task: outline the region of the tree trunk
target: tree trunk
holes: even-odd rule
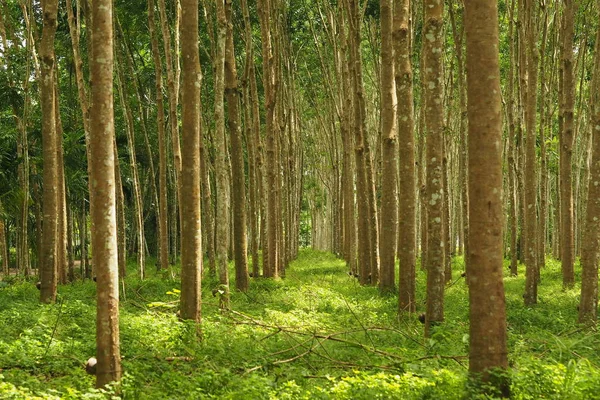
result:
[[[561,94],[563,98],[561,111],[562,121],[562,128],[559,138],[560,155],[561,225],[561,254],[563,281],[563,287],[568,288],[574,286],[574,244],[572,172],[572,156],[574,140],[574,117],[575,89],[573,59],[574,21],[575,7],[575,0],[564,0],[564,11],[562,29],[562,66],[563,82]]]
[[[225,93],[227,98],[228,114],[228,119],[230,134],[233,187],[233,236],[235,244],[234,252],[236,275],[236,288],[241,291],[248,291],[247,240],[246,213],[246,199],[245,178],[239,103],[239,96],[234,49],[232,13],[232,0],[226,0],[225,5],[225,12],[227,24],[225,58]]]
[[[469,366],[470,373],[497,388],[504,397],[509,397],[509,383],[504,375],[494,374],[494,369],[506,370],[508,366],[507,334],[503,274],[502,228],[503,224],[502,173],[502,121],[501,93],[500,82],[497,2],[493,0],[466,0],[465,5],[465,17],[469,134],[469,218],[470,228],[467,278],[469,282],[470,325]]]
[[[266,115],[266,126],[265,131],[266,139],[267,169],[266,173],[267,177],[265,190],[267,199],[266,210],[266,252],[263,249],[263,258],[266,253],[266,260],[263,273],[267,277],[277,277],[279,273],[279,251],[278,244],[277,181],[277,153],[276,149],[278,137],[275,115],[276,75],[275,62],[276,58],[272,49],[271,0],[259,0],[257,4],[260,20],[262,43],[263,75],[263,84],[265,93],[264,100]]]
[[[398,254],[400,267],[399,272],[399,312],[416,312],[416,304],[416,223],[416,187],[414,117],[413,86],[413,73],[410,58],[411,47],[410,42],[411,31],[410,26],[410,0],[403,0],[396,3],[394,13],[394,29],[396,89],[397,99],[404,99],[398,102],[398,128],[400,169],[399,176],[399,247]]]
[[[115,191],[117,223],[117,238],[118,260],[118,264],[119,278],[124,279],[126,272],[126,260],[127,256],[126,251],[127,251],[126,244],[126,229],[124,195],[123,190],[121,169],[118,154],[116,140],[113,140],[114,154],[114,162],[115,170],[114,168]]]
[[[229,276],[228,271],[228,257],[230,217],[230,188],[228,178],[228,153],[225,135],[224,94],[226,34],[227,24],[225,12],[224,1],[216,1],[217,23],[216,53],[214,60],[215,81],[214,86],[215,103],[214,103],[215,135],[214,139],[215,153],[216,193],[216,230],[217,264],[219,279],[222,289],[226,292],[224,296],[227,308],[228,302]]]
[[[157,120],[157,124],[159,155],[159,197],[158,214],[159,236],[159,264],[161,269],[166,270],[169,268],[169,250],[168,217],[167,176],[167,159],[165,125],[162,76],[162,69],[159,49],[158,44],[158,39],[155,28],[154,0],[148,0],[148,20],[152,46],[152,52],[155,70],[156,88]]]
[[[140,274],[140,279],[145,279],[145,251],[144,246],[145,240],[143,218],[143,210],[142,195],[140,189],[139,173],[135,147],[134,122],[132,113],[126,98],[126,89],[124,85],[124,78],[122,68],[118,68],[118,73],[117,75],[119,96],[121,100],[121,106],[124,118],[126,122],[126,132],[130,165],[131,167],[133,192],[133,202],[134,206],[133,215],[135,230],[135,236],[137,240],[137,258]]]
[[[58,99],[59,99],[58,84],[58,69],[55,64],[55,94],[54,98],[55,104],[56,131],[57,145],[57,161],[58,195],[57,207],[58,217],[57,240],[57,256],[56,261],[59,278],[60,284],[67,284],[67,217],[66,184],[64,174],[63,139],[62,141],[63,133],[62,122],[60,114]]]
[[[443,117],[443,65],[442,52],[438,50],[444,47],[443,24],[443,3],[435,0],[424,0],[425,13],[424,17],[423,64],[425,125],[427,141],[426,146],[426,157],[427,163],[426,179],[427,223],[427,257],[426,261],[427,281],[427,305],[425,331],[426,336],[430,335],[432,325],[444,320],[444,288],[445,284],[444,271],[444,249],[442,224],[444,195],[443,180],[443,157],[442,144],[444,128]]]
[[[118,254],[116,217],[114,141],[113,82],[113,26],[112,17],[113,13],[112,2],[108,0],[97,0],[92,2],[92,51],[90,59],[90,69],[92,105],[90,116],[90,176],[91,188],[94,192],[91,205],[93,261],[97,279],[97,309],[96,332],[97,361],[96,385],[99,389],[111,382],[118,381],[121,376],[121,362],[119,340],[119,317]]]
[[[182,0],[181,38],[182,58],[182,124],[183,158],[181,178],[182,188],[182,193],[186,200],[182,205],[181,211],[182,217],[182,236],[181,255],[182,273],[181,318],[200,322],[202,253],[201,241],[200,176],[200,142],[201,135],[199,122],[201,74],[198,47],[198,0]]]
[[[579,322],[595,324],[597,320],[598,298],[598,262],[600,258],[600,141],[600,28],[597,29],[594,65],[594,75],[590,89],[590,100],[592,135],[592,160],[588,185],[586,221],[582,239],[582,254],[581,258],[582,274],[582,283],[579,310]]]
[[[537,199],[536,132],[537,88],[537,75],[538,71],[536,45],[536,37],[534,19],[535,5],[531,2],[521,0],[525,3],[521,9],[523,13],[524,33],[519,45],[527,47],[521,50],[525,57],[521,59],[522,71],[526,71],[526,80],[522,82],[521,89],[523,93],[525,112],[525,170],[524,175],[525,215],[525,239],[524,244],[526,271],[526,279],[524,299],[526,305],[537,304],[537,248],[537,228],[538,224],[536,203]]]
[[[260,235],[258,219],[259,217],[259,203],[261,196],[261,178],[262,174],[260,170],[262,164],[259,160],[260,155],[260,117],[258,109],[259,105],[257,96],[254,57],[252,29],[247,0],[241,2],[244,21],[244,28],[246,44],[246,63],[244,75],[244,85],[246,89],[244,98],[246,139],[248,149],[249,181],[249,192],[250,250],[252,258],[252,276],[257,277],[260,275],[259,255],[258,256]]]
[[[381,111],[383,152],[382,168],[381,231],[380,250],[381,260],[381,275],[379,285],[380,292],[395,291],[395,262],[398,222],[398,190],[397,186],[398,170],[398,138],[396,130],[396,94],[392,30],[393,30],[393,4],[391,0],[381,0],[380,4],[381,26],[381,70],[381,99],[382,107]]]
[[[42,40],[40,46],[41,71],[40,82],[40,90],[42,117],[43,178],[43,232],[40,271],[41,288],[40,293],[40,301],[46,303],[54,302],[56,298],[57,282],[57,254],[58,212],[58,174],[56,117],[55,108],[55,78],[54,74],[55,68],[54,40],[57,24],[58,0],[46,0],[42,2],[43,18]]]

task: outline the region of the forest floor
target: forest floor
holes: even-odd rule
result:
[[[398,320],[396,296],[380,296],[376,287],[362,287],[347,272],[343,262],[326,253],[303,250],[287,271],[284,280],[253,279],[248,293],[232,292],[231,311],[220,311],[218,298],[210,293],[219,283],[210,277],[203,280],[202,340],[197,339],[194,328],[176,318],[180,283],[152,270],[145,281],[138,280],[132,263],[121,296],[121,350],[124,374],[118,396],[127,399],[192,399],[213,398],[236,399],[445,399],[474,398],[468,380],[468,297],[464,279],[460,277],[463,267],[461,257],[454,260],[454,278],[446,290],[446,322],[435,327],[431,338],[423,339],[423,326],[414,315]],[[34,283],[11,278],[0,287],[0,399],[90,399],[114,396],[113,390],[98,391],[93,389],[94,377],[85,373],[84,362],[95,353],[95,282],[84,281],[60,287],[58,302],[53,305],[40,305]],[[559,263],[550,260],[542,273],[538,305],[533,308],[523,307],[524,274],[505,278],[508,315],[510,374],[512,397],[516,399],[600,399],[600,333],[594,328],[583,328],[576,323],[579,287],[563,292]],[[420,312],[424,309],[425,273],[418,271],[418,301]]]

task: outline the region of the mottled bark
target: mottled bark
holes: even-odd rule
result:
[[[535,9],[535,4],[527,0],[520,0],[523,2],[520,11],[520,17],[524,27],[520,33],[521,59],[521,86],[523,106],[525,110],[524,187],[524,215],[525,219],[524,234],[524,246],[526,270],[526,277],[524,301],[527,306],[537,303],[537,287],[538,283],[537,274],[537,228],[538,224],[537,213],[537,177],[536,144],[537,73],[538,73],[537,59],[535,26],[533,16]]]
[[[250,250],[252,257],[252,273],[254,277],[260,276],[259,253],[259,216],[262,182],[262,155],[260,149],[260,124],[259,105],[256,84],[256,75],[254,59],[254,48],[253,43],[252,28],[247,0],[242,0],[241,3],[244,21],[244,30],[246,45],[246,62],[244,76],[244,82],[246,89],[244,103],[245,113],[246,141],[248,149],[249,183],[249,206]]]
[[[182,204],[182,236],[181,253],[182,275],[181,311],[181,318],[200,322],[202,254],[201,231],[200,164],[200,140],[201,136],[200,127],[200,97],[201,77],[200,62],[198,48],[198,0],[182,0],[181,38],[182,58],[182,132],[183,154],[181,180],[182,195],[187,199]]]
[[[539,74],[541,86],[539,103],[540,111],[539,135],[540,161],[540,195],[538,226],[537,248],[537,278],[539,281],[541,269],[545,266],[546,238],[547,193],[548,177],[546,142],[545,132],[547,123],[546,116],[547,81],[546,70],[547,62],[545,58],[548,32],[548,11],[545,7],[542,9],[543,15],[541,43],[539,53],[539,58],[541,61],[539,64]]]
[[[502,173],[502,115],[500,82],[497,2],[493,0],[465,0],[465,18],[469,135],[469,216],[470,232],[467,276],[469,281],[470,327],[469,342],[469,372],[496,387],[503,396],[509,397],[509,384],[505,377],[493,373],[495,369],[507,370],[508,366],[507,334],[503,274],[502,228],[503,224]]]
[[[426,337],[430,334],[432,325],[444,320],[444,291],[445,281],[444,272],[445,266],[444,259],[445,253],[443,239],[443,229],[442,225],[444,193],[443,182],[443,158],[442,143],[444,130],[443,113],[443,59],[441,50],[444,46],[443,25],[443,3],[435,0],[424,0],[424,7],[425,11],[423,33],[423,65],[425,126],[427,139],[426,146],[426,179],[425,183],[427,207],[427,257],[426,261],[427,281],[427,305],[425,329]]]
[[[216,53],[213,61],[215,74],[214,93],[215,97],[214,104],[215,135],[214,137],[215,155],[216,195],[216,243],[217,267],[220,284],[228,291],[229,284],[228,263],[228,254],[230,235],[230,199],[229,162],[228,152],[225,135],[225,114],[224,109],[225,55],[227,23],[225,12],[224,1],[216,1],[217,22]],[[223,297],[228,299],[228,293]]]
[[[58,181],[57,205],[58,222],[57,233],[57,249],[56,262],[59,282],[63,284],[67,283],[67,206],[66,185],[64,173],[63,129],[58,100],[59,99],[58,84],[58,69],[55,64],[55,76],[57,80],[55,87],[55,94],[54,99],[55,103],[56,133],[56,147],[57,153],[56,157],[57,163],[57,177]]]
[[[382,178],[381,189],[382,193],[381,206],[381,238],[380,242],[381,272],[379,288],[382,292],[395,291],[395,262],[398,222],[398,190],[397,186],[398,170],[398,139],[396,121],[396,100],[394,64],[394,52],[392,36],[393,24],[393,4],[391,0],[381,0],[380,4],[381,26],[381,58],[382,62],[381,75],[381,99],[382,107],[381,111],[383,152],[382,157]]]
[[[113,9],[111,0],[98,0],[92,2],[92,51],[90,59],[91,94],[90,131],[90,190],[95,192],[91,202],[92,242],[93,251],[92,260],[96,272],[97,286],[96,351],[97,364],[96,386],[100,388],[111,382],[118,381],[122,375],[119,338],[118,248],[117,243],[115,181],[114,138],[113,81]]]
[[[43,20],[42,38],[40,46],[41,71],[40,82],[40,91],[42,118],[43,181],[43,232],[40,271],[41,288],[40,293],[40,301],[47,303],[54,302],[56,298],[57,274],[57,249],[58,217],[58,172],[57,149],[58,142],[56,129],[55,96],[55,67],[54,40],[57,24],[58,0],[46,0],[42,2]]]
[[[264,99],[266,114],[265,134],[266,140],[266,183],[265,192],[267,200],[266,205],[266,244],[266,253],[263,249],[264,264],[263,272],[266,277],[277,277],[279,273],[279,248],[278,244],[277,181],[277,164],[278,166],[276,143],[278,139],[278,130],[276,125],[275,112],[276,77],[275,58],[272,47],[272,26],[271,0],[258,0],[257,7],[260,18],[260,25],[262,41],[263,85],[265,94]]]
[[[592,132],[592,162],[590,168],[590,177],[588,183],[588,193],[587,198],[586,221],[582,239],[582,254],[581,258],[582,276],[582,283],[579,310],[579,322],[595,324],[597,320],[598,300],[598,263],[600,259],[600,28],[597,29],[594,65],[594,75],[590,89],[591,126]]]
[[[562,100],[560,113],[562,118],[562,129],[559,134],[560,177],[561,241],[561,256],[563,280],[563,286],[566,288],[574,286],[574,224],[572,174],[572,158],[574,139],[575,82],[573,60],[574,22],[576,0],[563,0],[564,8],[562,27],[562,47],[561,58],[563,82],[561,94]]]
[[[399,174],[399,247],[398,251],[399,263],[399,312],[416,312],[416,209],[417,205],[416,190],[415,144],[414,123],[413,74],[410,57],[411,43],[410,14],[410,0],[403,0],[395,3],[394,18],[394,30],[396,89],[398,103],[398,133],[400,169]]]
[[[365,115],[361,57],[360,52],[360,18],[359,7],[356,0],[347,1],[348,29],[349,71],[351,84],[352,114],[351,129],[354,133],[357,202],[356,215],[358,232],[357,236],[358,246],[358,261],[359,281],[363,286],[369,282],[369,275],[371,268],[371,244],[369,232],[370,215],[369,208],[368,170],[366,160],[367,155],[365,149]]]
[[[509,32],[508,36],[509,46],[509,65],[507,89],[507,116],[508,140],[509,142],[507,158],[508,178],[509,218],[511,260],[510,269],[512,277],[518,275],[518,205],[517,186],[518,186],[516,169],[517,165],[516,151],[517,131],[515,125],[515,87],[514,89],[516,60],[515,49],[515,42],[514,13],[516,0],[511,0],[509,11]]]
[[[232,0],[225,0],[225,13],[227,23],[225,57],[225,93],[227,101],[228,117],[228,122],[230,134],[232,177],[233,181],[233,239],[235,244],[234,253],[236,276],[236,289],[247,292],[248,287],[247,233],[246,218],[246,199],[245,176],[239,103],[239,95],[237,73],[235,61],[232,13]]]

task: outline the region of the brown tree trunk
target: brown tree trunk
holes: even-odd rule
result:
[[[537,188],[536,135],[537,89],[538,58],[535,50],[537,38],[534,16],[535,10],[535,4],[527,0],[520,0],[524,2],[522,9],[523,12],[524,34],[519,46],[527,46],[521,50],[525,57],[521,59],[522,70],[526,71],[526,81],[522,82],[521,89],[523,93],[525,112],[525,170],[524,175],[525,215],[525,239],[524,244],[526,271],[526,279],[524,299],[526,305],[531,305],[537,303],[537,249],[537,229],[538,225],[537,212]]]
[[[509,54],[509,64],[507,98],[507,112],[508,138],[509,142],[507,159],[508,177],[509,184],[508,185],[509,211],[510,241],[511,259],[510,270],[512,276],[517,276],[518,272],[518,211],[519,207],[518,203],[517,188],[518,184],[516,171],[517,165],[516,147],[517,133],[515,125],[515,92],[514,88],[516,59],[515,56],[515,39],[514,20],[515,0],[511,0],[509,11],[509,34],[508,38],[510,47]]]
[[[362,285],[369,283],[369,276],[371,268],[371,244],[369,230],[370,215],[369,208],[369,195],[365,143],[365,117],[361,54],[360,53],[360,16],[359,7],[356,0],[350,0],[347,4],[348,23],[349,70],[351,83],[352,103],[352,119],[351,128],[355,133],[355,157],[356,175],[357,209],[356,217],[358,221],[358,233],[357,238],[358,244],[359,280]]]
[[[266,125],[265,129],[267,162],[266,168],[267,182],[265,189],[267,199],[266,212],[266,261],[263,272],[266,277],[277,277],[279,273],[279,252],[278,243],[277,182],[277,153],[278,127],[276,126],[275,107],[276,84],[275,79],[276,73],[275,62],[276,58],[272,48],[272,25],[271,0],[259,0],[257,4],[260,20],[262,43],[263,75],[263,83],[265,95]]]
[[[564,11],[562,27],[562,68],[563,82],[561,94],[563,98],[561,111],[562,121],[562,128],[559,138],[560,155],[561,225],[561,254],[563,281],[563,287],[568,288],[574,285],[574,225],[572,178],[572,156],[574,140],[574,117],[575,89],[573,59],[574,24],[575,0],[564,0]]]
[[[395,262],[398,222],[398,191],[397,187],[398,169],[398,138],[396,128],[396,90],[394,68],[393,40],[392,36],[393,24],[393,2],[389,0],[380,0],[381,28],[381,59],[382,63],[381,80],[381,101],[382,137],[383,147],[382,162],[381,237],[380,244],[381,266],[381,275],[379,285],[380,292],[395,291]]]
[[[241,291],[248,291],[247,238],[246,215],[246,199],[245,178],[239,103],[239,94],[235,61],[232,14],[232,0],[226,0],[225,5],[225,12],[227,24],[225,56],[225,92],[227,100],[231,150],[231,160],[233,184],[233,237],[235,244],[234,253],[236,276],[236,288]]]
[[[500,82],[497,2],[493,0],[465,0],[465,19],[469,133],[469,214],[470,232],[467,276],[469,281],[470,326],[469,367],[470,373],[497,388],[503,396],[509,397],[509,383],[503,375],[494,374],[494,369],[506,370],[508,366],[507,334],[503,274],[502,228],[503,224],[502,173],[502,121],[501,93]]]
[[[91,205],[93,261],[97,279],[96,357],[97,361],[96,386],[100,388],[111,382],[118,381],[122,374],[119,340],[119,301],[118,278],[118,255],[116,217],[114,139],[113,82],[113,13],[112,2],[108,0],[97,0],[92,2],[92,51],[90,59],[91,96],[90,131],[90,176],[91,188],[94,192]]]
[[[41,288],[40,293],[40,301],[46,303],[54,302],[56,298],[57,282],[57,260],[58,206],[58,172],[57,149],[58,142],[56,129],[55,96],[55,84],[54,65],[56,61],[54,51],[54,40],[57,24],[58,0],[46,0],[42,2],[43,20],[42,38],[40,46],[41,71],[40,82],[40,90],[42,117],[43,178],[43,232],[40,271]]]
[[[58,84],[58,69],[55,64],[55,80],[56,78],[54,99],[55,103],[55,114],[56,122],[57,154],[56,158],[57,162],[58,194],[57,208],[58,216],[57,241],[57,252],[56,261],[59,281],[62,285],[67,283],[67,213],[66,190],[66,185],[64,173],[63,140],[62,141],[63,133],[62,122],[60,114],[58,99],[59,99]]]
[[[543,11],[543,21],[541,45],[539,50],[540,68],[539,73],[541,85],[540,96],[540,123],[539,127],[540,145],[540,200],[538,224],[538,235],[537,242],[538,246],[537,255],[537,278],[539,282],[541,269],[545,266],[546,240],[546,230],[547,188],[548,180],[546,142],[545,132],[546,128],[546,115],[545,110],[546,106],[546,90],[547,86],[546,82],[547,78],[546,73],[546,46],[548,31],[548,10],[544,6]]]
[[[228,269],[228,252],[230,236],[230,202],[229,163],[225,134],[225,117],[224,106],[225,56],[227,23],[225,12],[224,1],[216,1],[217,25],[216,50],[214,61],[215,80],[214,87],[215,99],[214,103],[215,135],[214,139],[215,153],[216,192],[216,220],[217,269],[221,287],[225,292],[222,297],[226,302],[225,306],[228,307],[229,274]]]
[[[148,0],[148,20],[152,46],[152,52],[155,70],[156,88],[157,120],[158,145],[159,149],[159,197],[158,214],[159,236],[159,264],[161,269],[166,270],[169,268],[169,249],[167,193],[167,159],[164,109],[161,59],[158,44],[158,39],[155,28],[154,0]]]
[[[426,261],[427,281],[427,305],[425,331],[425,335],[430,336],[432,324],[444,321],[444,288],[445,284],[444,269],[444,256],[443,231],[442,226],[444,194],[443,181],[443,157],[442,144],[444,128],[443,117],[443,64],[442,53],[439,49],[444,48],[443,23],[443,2],[432,0],[424,0],[424,7],[425,11],[423,33],[424,31],[423,49],[424,83],[425,127],[427,134],[426,152],[427,168],[426,177],[427,225],[427,257]]]
[[[399,274],[399,312],[416,312],[416,306],[416,217],[416,187],[414,117],[413,88],[413,75],[410,54],[411,47],[410,42],[411,37],[410,20],[410,0],[403,0],[395,3],[394,18],[394,29],[396,88],[398,103],[398,128],[400,168],[399,177],[399,245],[398,254],[400,267]]]
[[[118,154],[116,139],[113,139],[114,157],[114,173],[115,191],[117,235],[118,266],[119,278],[122,279],[126,276],[126,260],[127,256],[126,251],[126,229],[124,195],[123,190],[121,169]]]
[[[598,262],[600,258],[600,141],[600,28],[598,28],[596,38],[596,45],[594,63],[594,75],[590,89],[590,98],[592,137],[592,160],[588,185],[586,221],[582,239],[582,254],[581,258],[582,276],[582,283],[579,310],[579,322],[595,324],[597,320],[598,298]]]
[[[258,108],[259,106],[256,85],[252,29],[247,0],[241,2],[244,21],[246,49],[245,84],[246,88],[244,101],[246,133],[246,141],[248,148],[249,182],[249,192],[250,250],[252,257],[252,275],[257,278],[260,274],[259,255],[259,238],[260,236],[258,218],[259,220],[259,203],[261,196],[262,178],[260,156],[260,117]]]
[[[186,200],[182,205],[181,211],[182,217],[182,236],[181,255],[182,273],[181,318],[200,322],[202,253],[201,241],[200,176],[200,140],[201,136],[199,119],[201,75],[198,47],[198,0],[182,0],[181,38],[182,58],[182,124],[183,158],[181,178],[182,193]]]
[[[143,209],[142,196],[140,188],[139,174],[135,146],[134,123],[133,115],[126,98],[126,89],[124,83],[124,78],[122,68],[117,68],[118,89],[121,102],[121,107],[126,124],[125,128],[128,146],[129,160],[131,168],[133,192],[133,206],[134,204],[133,216],[135,229],[134,229],[137,242],[137,260],[140,273],[140,279],[145,279],[145,241],[143,217]]]

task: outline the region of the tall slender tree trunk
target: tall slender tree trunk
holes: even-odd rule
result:
[[[358,243],[359,280],[362,285],[369,283],[369,274],[371,270],[371,244],[369,230],[370,215],[369,208],[368,170],[366,160],[365,138],[364,101],[362,74],[362,66],[360,50],[360,31],[361,21],[359,7],[356,0],[351,0],[347,2],[348,25],[349,69],[351,85],[352,101],[352,121],[351,128],[355,133],[355,159],[356,175],[357,207],[358,233],[357,237]]]
[[[536,50],[537,35],[534,17],[535,9],[535,4],[529,0],[520,0],[524,2],[523,8],[524,35],[519,45],[527,47],[521,50],[525,57],[521,59],[522,68],[526,73],[526,81],[521,86],[523,94],[525,113],[525,171],[524,175],[525,197],[525,245],[523,251],[525,251],[526,277],[524,300],[526,305],[531,305],[537,303],[537,287],[538,283],[537,274],[537,237],[538,220],[537,215],[537,188],[536,135],[537,89],[538,58]]]
[[[63,140],[63,131],[58,100],[59,99],[58,84],[58,69],[55,63],[55,93],[54,98],[55,104],[56,132],[57,144],[56,148],[57,152],[56,161],[57,159],[58,196],[57,207],[58,217],[57,240],[57,253],[56,260],[59,282],[63,284],[67,283],[67,206],[66,185],[64,173]]]
[[[91,96],[90,131],[90,174],[91,188],[94,192],[91,205],[93,263],[97,278],[97,314],[96,325],[97,377],[96,386],[100,388],[111,382],[118,381],[122,374],[119,340],[119,300],[118,277],[118,256],[116,216],[114,143],[113,74],[113,9],[111,0],[94,0],[92,4],[92,51],[90,59]]]
[[[576,0],[563,0],[564,8],[562,31],[562,53],[561,57],[563,81],[561,94],[563,98],[561,107],[562,127],[559,138],[560,155],[561,225],[561,256],[563,280],[563,286],[566,288],[574,286],[574,223],[572,177],[572,156],[574,140],[574,120],[575,86],[573,59],[574,21]]]
[[[247,233],[246,218],[246,199],[245,178],[239,103],[239,95],[237,79],[237,72],[235,60],[232,14],[232,0],[226,0],[225,5],[225,14],[227,23],[225,57],[225,91],[228,109],[228,119],[230,134],[232,175],[233,181],[233,237],[235,244],[234,253],[236,276],[236,289],[243,291],[248,291]]]
[[[510,243],[511,257],[510,271],[512,276],[516,276],[518,273],[518,214],[519,207],[518,203],[517,188],[518,184],[516,170],[518,157],[516,155],[516,149],[517,133],[515,125],[515,89],[514,91],[516,57],[515,52],[515,44],[514,13],[516,0],[511,0],[509,11],[509,63],[507,90],[507,112],[508,138],[509,142],[507,159],[509,188],[508,187],[509,209]]]
[[[156,23],[155,19],[154,4],[154,0],[148,0],[148,21],[152,47],[152,52],[155,70],[156,99],[157,109],[157,123],[159,158],[159,196],[158,214],[159,236],[159,264],[161,269],[166,270],[169,268],[169,250],[168,217],[167,174],[167,161],[164,106],[163,98],[162,67],[158,43],[158,39],[155,28]]]
[[[470,323],[469,372],[494,385],[504,397],[509,397],[509,383],[503,375],[494,374],[494,369],[506,370],[508,366],[507,334],[503,274],[502,228],[503,224],[502,173],[502,126],[502,116],[499,59],[498,49],[499,45],[497,2],[493,0],[465,0],[465,17],[469,134],[469,221],[470,225],[468,275],[469,285]]]
[[[427,305],[425,329],[426,336],[430,335],[432,324],[444,321],[444,288],[445,284],[444,271],[444,249],[442,224],[444,195],[442,168],[443,157],[442,144],[444,127],[443,120],[443,59],[441,50],[444,46],[443,41],[443,2],[432,0],[424,0],[424,16],[423,65],[425,126],[427,139],[426,150],[427,169],[426,174],[427,228],[427,257],[426,261],[427,281]]]
[[[381,26],[381,66],[381,97],[382,139],[383,145],[382,164],[381,237],[380,244],[381,266],[381,274],[379,287],[382,292],[395,291],[395,262],[398,222],[398,191],[397,187],[398,169],[398,138],[396,128],[396,91],[394,67],[394,51],[392,34],[393,28],[393,2],[389,0],[381,0],[380,4]]]
[[[124,118],[126,122],[126,134],[128,146],[129,160],[131,168],[133,192],[133,206],[134,204],[133,216],[135,228],[135,235],[137,242],[137,260],[140,273],[140,279],[145,279],[145,251],[144,247],[145,241],[143,217],[143,211],[142,196],[140,186],[139,174],[135,146],[134,123],[132,111],[127,101],[126,90],[124,83],[124,78],[122,68],[117,68],[118,89],[121,102],[121,106]]]
[[[591,125],[592,129],[592,161],[590,169],[590,176],[588,182],[588,189],[585,227],[583,232],[581,264],[582,270],[582,283],[579,310],[579,322],[595,324],[597,320],[598,300],[598,263],[600,259],[600,131],[600,28],[597,28],[594,64],[594,74],[590,88]]]
[[[258,99],[255,104],[256,84],[252,28],[247,0],[242,0],[241,4],[244,21],[244,29],[246,45],[246,62],[244,75],[245,75],[244,85],[246,90],[244,98],[246,137],[246,141],[248,149],[249,181],[249,207],[250,249],[252,260],[252,276],[257,277],[260,275],[259,254],[259,204],[261,192],[259,188],[262,187],[261,182],[261,163],[259,162],[260,152],[260,124],[258,112]]]
[[[55,68],[54,39],[57,26],[57,18],[58,0],[44,0],[42,4],[43,18],[42,38],[40,46],[41,71],[40,82],[40,91],[42,115],[43,178],[43,232],[40,271],[41,288],[40,293],[40,301],[46,303],[54,302],[56,298],[57,282],[57,245],[58,223],[58,172],[57,149],[58,142],[56,129],[55,96]]]
[[[118,264],[119,278],[124,280],[126,273],[126,260],[127,256],[126,235],[126,225],[124,197],[122,181],[122,177],[116,141],[116,138],[113,138],[114,158],[114,172],[115,190],[116,212],[117,236]]]
[[[200,97],[201,77],[200,62],[198,48],[198,0],[182,0],[181,41],[182,59],[182,124],[183,158],[181,180],[182,193],[186,200],[182,205],[182,244],[181,249],[182,277],[181,318],[200,322],[202,254],[201,237],[200,158]]]
[[[272,48],[272,41],[271,2],[277,0],[259,0],[257,4],[260,20],[262,43],[263,75],[263,85],[265,93],[266,125],[265,131],[266,139],[266,152],[267,158],[266,185],[265,189],[267,200],[266,209],[266,258],[263,269],[265,277],[277,277],[279,273],[279,254],[277,228],[278,223],[277,206],[277,153],[276,149],[278,137],[278,130],[276,126],[275,107],[276,84],[275,79],[276,73],[275,62],[276,58]],[[265,255],[265,251],[263,251],[263,258]]]
[[[398,135],[400,168],[399,177],[399,247],[398,254],[400,267],[399,274],[399,311],[416,312],[416,229],[416,210],[417,204],[416,187],[414,117],[413,86],[413,73],[410,59],[411,41],[410,16],[410,0],[403,0],[395,3],[394,16],[394,31],[396,88],[398,103]]]
[[[6,227],[5,223],[4,218],[0,218],[0,255],[2,268],[2,272],[5,276],[9,274],[8,245],[7,247]],[[0,201],[0,211],[3,211],[3,206]]]
[[[547,166],[546,135],[545,137],[546,123],[546,114],[545,110],[547,106],[546,101],[547,95],[546,91],[547,86],[546,82],[547,78],[546,73],[546,45],[548,33],[548,10],[544,6],[543,11],[542,34],[540,50],[539,49],[540,68],[539,73],[541,85],[540,96],[540,122],[539,126],[540,148],[540,200],[538,224],[538,235],[537,242],[538,246],[537,255],[537,278],[539,281],[541,269],[545,266],[546,240],[546,232],[547,224],[546,220],[548,175]]]
[[[214,145],[215,149],[216,197],[216,230],[217,264],[219,279],[222,289],[228,291],[229,286],[228,259],[230,216],[230,188],[228,172],[228,153],[225,135],[225,115],[224,108],[225,56],[227,23],[226,19],[224,1],[216,1],[217,25],[216,52],[214,60],[215,81],[214,88],[215,99],[214,103],[215,129]],[[228,293],[224,293],[223,298],[228,299]]]

